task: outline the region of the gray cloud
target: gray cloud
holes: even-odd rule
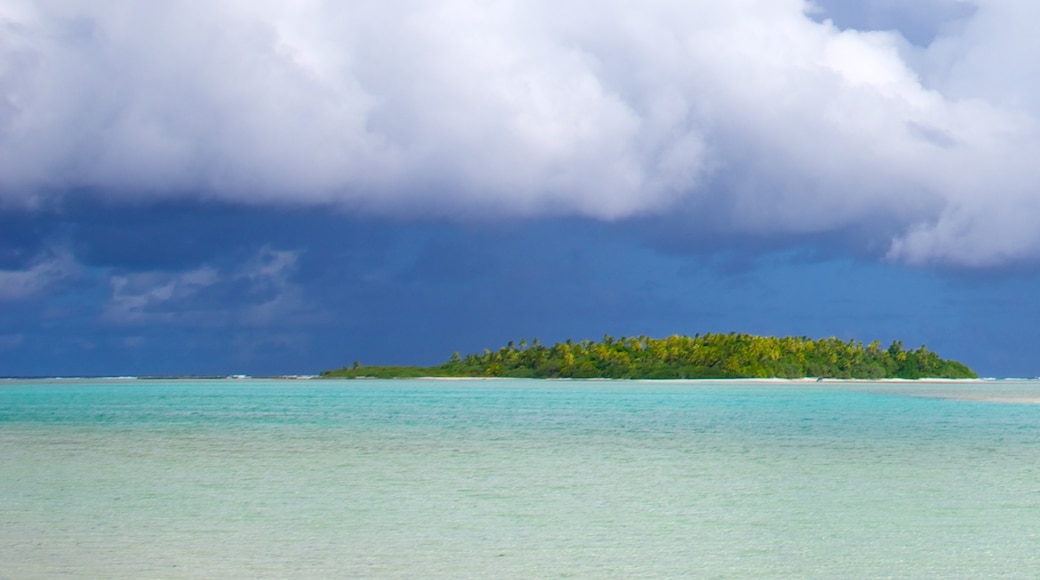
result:
[[[263,248],[247,261],[226,272],[209,265],[182,272],[156,271],[114,274],[108,275],[111,292],[102,317],[108,323],[122,325],[159,324],[182,324],[207,326],[233,324],[237,326],[256,327],[268,326],[289,318],[305,322],[313,320],[316,311],[304,301],[302,289],[289,279],[296,269],[298,252]]]
[[[1037,258],[1040,240],[1028,216],[1037,215],[1040,90],[1033,30],[1040,8],[1027,0],[922,0],[912,9],[877,0],[863,4],[873,11],[839,16],[836,6],[789,0],[602,2],[354,1],[300,0],[292,3],[215,0],[203,10],[195,2],[9,0],[0,7],[0,206],[43,207],[84,191],[133,202],[190,196],[246,204],[333,204],[352,211],[471,218],[487,215],[571,215],[615,219],[726,207],[717,217],[732,233],[765,236],[814,235],[853,227],[878,231],[889,260],[983,266]]]
[[[0,302],[21,300],[35,297],[70,279],[77,277],[81,271],[81,266],[66,252],[61,251],[47,253],[38,257],[27,269],[9,270],[0,269]]]

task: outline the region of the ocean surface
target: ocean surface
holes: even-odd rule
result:
[[[67,380],[63,381],[0,381],[0,578],[879,578],[1040,577],[1040,383],[1031,381],[947,383],[864,383],[429,381],[252,381]]]

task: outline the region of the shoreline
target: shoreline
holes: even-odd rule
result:
[[[538,379],[498,377],[422,377],[391,379],[369,378],[329,378],[305,375],[285,375],[263,377],[231,376],[167,376],[63,377],[0,377],[0,388],[27,385],[75,386],[97,382],[116,383],[131,389],[134,384],[142,385],[161,382],[204,383],[228,385],[239,383],[275,384],[281,382],[310,381],[345,385],[352,382],[385,384],[395,382],[470,385],[492,382],[512,386],[523,384],[563,387],[570,385],[575,388],[597,386],[614,388],[659,386],[663,388],[700,387],[714,384],[719,388],[738,388],[743,385],[774,386],[778,389],[799,388],[809,390],[823,390],[847,387],[851,390],[932,399],[978,403],[1029,405],[1040,405],[1040,379],[1004,378],[947,379],[943,378],[903,379],[898,378],[878,379],[841,379],[808,377],[795,379],[775,378],[728,379],[576,379],[570,378]]]
[[[892,378],[872,379],[854,379],[809,377],[797,378],[701,378],[671,379],[631,378],[572,378],[566,377],[546,378],[446,376],[398,377],[391,378],[369,377],[327,377],[319,375],[283,375],[261,376],[239,375],[145,375],[141,376],[49,376],[27,377],[0,377],[0,382],[27,381],[117,381],[121,382],[176,381],[223,381],[232,382],[265,381],[414,381],[471,382],[499,381],[504,382],[571,382],[594,383],[617,382],[674,383],[721,383],[719,382],[777,384],[871,384],[886,383],[899,384],[964,384],[1005,382],[1020,383],[1040,381],[1040,378],[937,378],[929,377],[917,379]]]

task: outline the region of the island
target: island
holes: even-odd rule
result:
[[[628,379],[740,379],[761,378],[910,379],[933,378],[955,379],[978,378],[972,370],[960,362],[942,359],[923,345],[916,349],[904,349],[901,341],[894,341],[885,349],[875,340],[865,346],[860,342],[835,338],[813,339],[805,337],[772,337],[735,333],[708,333],[691,336],[675,335],[658,339],[645,336],[614,338],[606,334],[600,342],[567,340],[550,346],[542,345],[538,339],[513,341],[498,349],[462,356],[456,352],[444,363],[434,366],[365,366],[356,360],[352,366],[322,372],[320,376],[330,378],[504,377],[519,378]]]

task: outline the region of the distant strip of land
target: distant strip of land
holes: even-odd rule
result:
[[[801,378],[808,377],[875,380],[889,378],[912,379],[933,378],[964,379],[978,377],[968,366],[956,361],[943,359],[923,346],[906,350],[900,341],[894,341],[884,349],[877,340],[865,345],[853,340],[845,341],[835,338],[813,339],[805,337],[767,337],[737,333],[709,334],[691,336],[675,335],[659,339],[644,336],[614,338],[608,335],[598,342],[569,340],[549,346],[541,344],[538,339],[511,342],[497,349],[461,356],[456,351],[447,362],[434,366],[369,366],[356,361],[350,366],[322,372],[320,376],[332,378],[509,377],[515,378],[638,379],[702,379]]]

